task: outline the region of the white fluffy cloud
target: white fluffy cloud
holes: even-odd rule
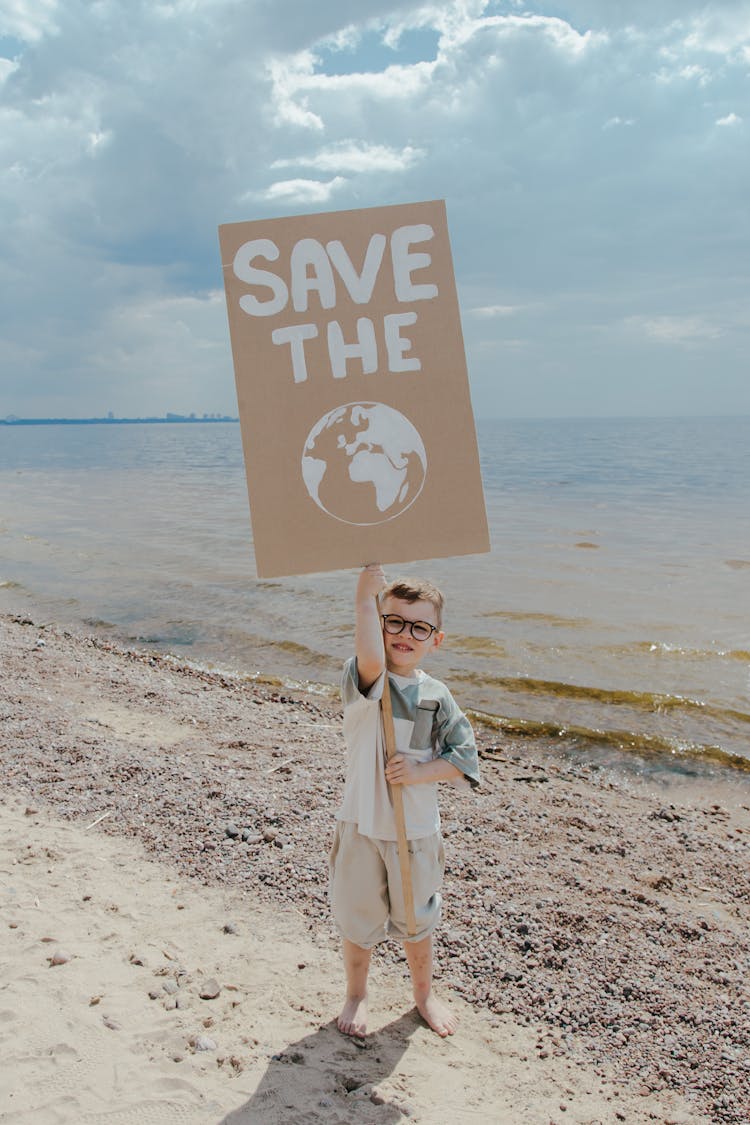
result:
[[[6,221],[0,234],[0,279],[8,296],[0,313],[0,345],[4,358],[0,414],[234,410],[234,397],[216,237],[217,223],[305,209],[347,208],[438,197],[447,198],[476,408],[486,414],[647,412],[750,410],[745,365],[748,324],[741,311],[747,284],[747,143],[750,3],[661,0],[603,4],[579,0],[400,2],[396,0],[252,2],[188,0],[137,6],[123,0],[9,0],[0,16],[0,201]]]
[[[0,36],[14,37],[30,43],[36,43],[44,36],[56,30],[55,16],[59,0],[5,0],[0,13]]]

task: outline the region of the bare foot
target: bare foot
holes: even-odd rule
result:
[[[439,1036],[444,1037],[454,1034],[459,1022],[458,1018],[449,1007],[430,993],[425,999],[416,1003],[419,1012],[427,1023]]]
[[[361,998],[347,998],[343,1008],[337,1020],[338,1029],[343,1033],[359,1038],[365,1037],[367,1032],[368,1004],[366,996]]]

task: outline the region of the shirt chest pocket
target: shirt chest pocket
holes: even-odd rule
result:
[[[431,750],[433,746],[433,728],[439,705],[436,700],[423,700],[417,704],[416,713],[410,745],[410,749],[421,751]]]

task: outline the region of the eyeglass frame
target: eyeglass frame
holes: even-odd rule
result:
[[[401,635],[407,626],[412,639],[418,643],[425,643],[430,640],[433,634],[439,632],[439,627],[425,621],[411,621],[398,614],[389,613],[380,615],[383,625],[383,629],[388,635],[395,636]],[[387,618],[396,618],[402,621],[402,627],[395,632],[386,628],[385,623]],[[421,638],[415,636],[413,630],[414,625],[422,625],[430,629],[428,636]]]

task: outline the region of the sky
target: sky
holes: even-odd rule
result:
[[[474,407],[478,418],[750,414],[750,144],[750,0],[535,0],[456,0],[441,3],[374,0],[3,0],[0,4],[0,283],[0,417],[237,413],[217,232],[219,223],[440,198],[446,199]]]

